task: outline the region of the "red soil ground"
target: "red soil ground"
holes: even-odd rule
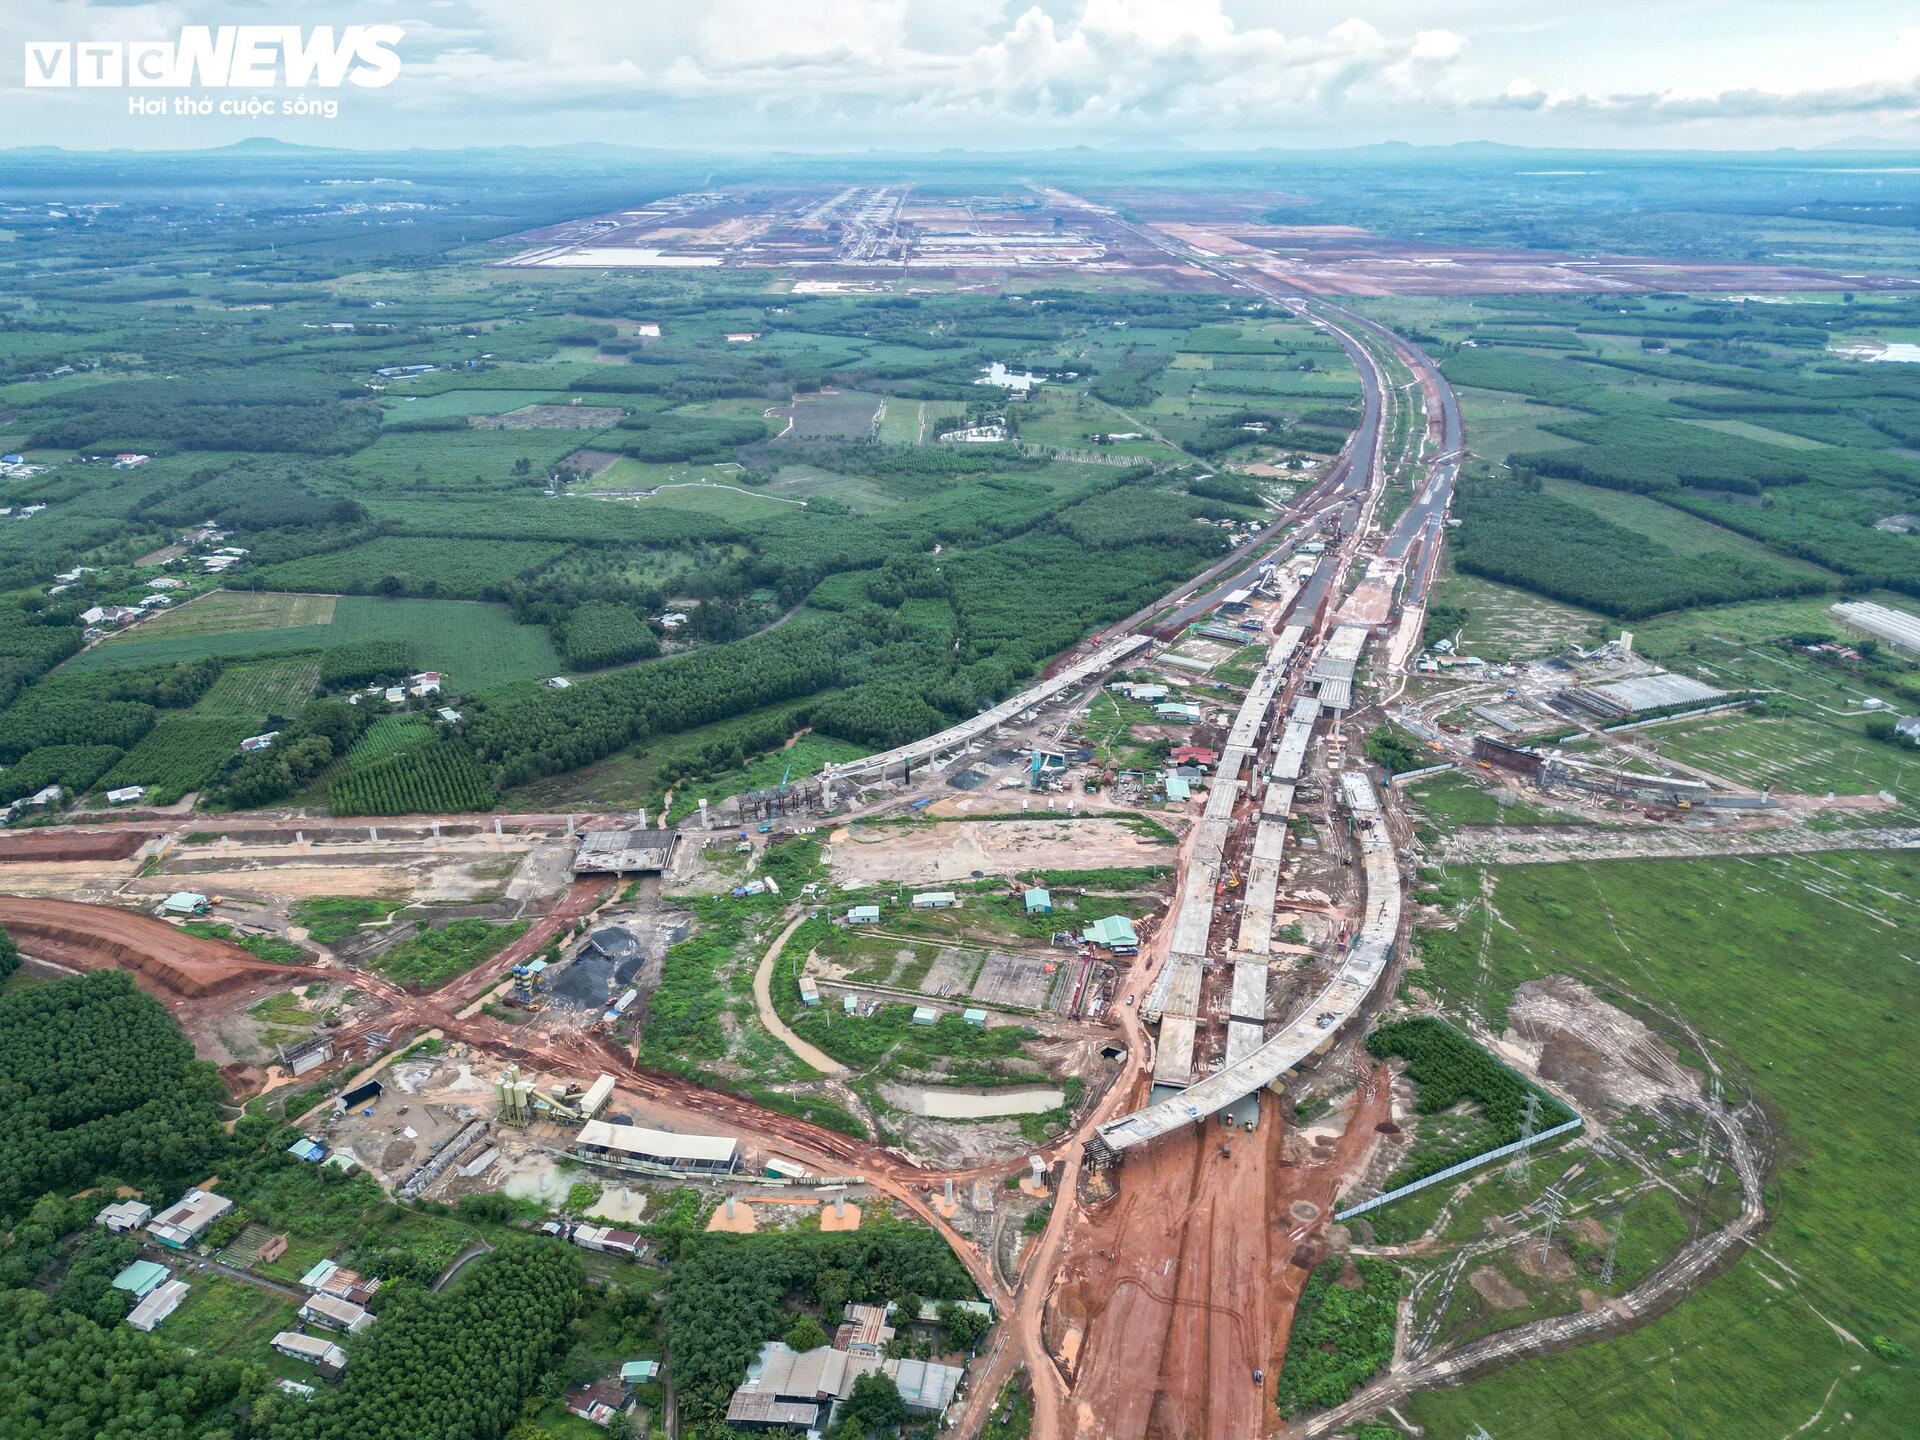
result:
[[[1077,1234],[1048,1317],[1046,1339],[1056,1354],[1075,1349],[1065,1425],[1076,1437],[1245,1440],[1280,1428],[1272,1397],[1293,1315],[1309,1271],[1292,1262],[1303,1246],[1313,1261],[1323,1257],[1333,1196],[1362,1165],[1388,1109],[1387,1085],[1379,1082],[1350,1102],[1344,1135],[1313,1148],[1279,1122],[1274,1097],[1264,1097],[1262,1124],[1253,1136],[1213,1123],[1130,1154],[1119,1171],[1119,1195]],[[1303,1225],[1293,1207],[1304,1200],[1314,1206],[1318,1217]]]
[[[120,968],[134,972],[146,988],[171,996],[201,998],[271,979],[290,980],[311,974],[305,967],[279,966],[260,961],[242,949],[223,941],[193,937],[156,918],[110,907],[58,900],[0,896],[0,922],[26,953],[77,970]]]
[[[0,837],[0,863],[84,861],[89,860],[121,860],[132,856],[149,837],[135,830],[90,831],[70,828],[57,830],[26,831]]]

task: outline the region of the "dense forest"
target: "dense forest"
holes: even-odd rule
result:
[[[583,682],[558,693],[532,687],[499,695],[470,715],[468,733],[480,758],[496,767],[506,785],[586,765],[648,735],[673,733],[745,710],[818,692],[839,677],[837,650],[820,626],[793,626],[769,636]]]
[[[499,1440],[514,1423],[522,1404],[548,1368],[570,1322],[585,1302],[585,1285],[578,1254],[558,1245],[531,1240],[504,1246],[474,1262],[460,1284],[437,1294],[403,1281],[382,1297],[378,1323],[342,1382],[309,1405],[283,1407],[265,1432],[265,1440]]]
[[[114,1322],[103,1323],[59,1306],[58,1301],[30,1288],[0,1289],[0,1432],[10,1436],[72,1437],[78,1440],[190,1440],[194,1437],[228,1440],[247,1432],[234,1426],[234,1408],[251,1393],[243,1367],[234,1361],[204,1360],[156,1345],[145,1335]]]
[[[138,1186],[172,1187],[202,1177],[222,1145],[219,1110],[226,1093],[213,1066],[194,1058],[193,1049],[158,1002],[138,990],[125,972],[104,971],[0,993],[0,1223],[12,1219],[35,1197],[51,1189],[82,1186],[108,1175]]]
[[[1392,1262],[1363,1256],[1331,1259],[1314,1268],[1298,1303],[1275,1395],[1281,1416],[1290,1417],[1305,1409],[1323,1409],[1340,1404],[1393,1358],[1398,1300],[1403,1284]]]

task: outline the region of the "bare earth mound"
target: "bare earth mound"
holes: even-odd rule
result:
[[[79,970],[122,968],[136,973],[152,988],[191,998],[205,997],[267,978],[304,972],[262,962],[227,942],[190,936],[158,919],[108,907],[58,900],[0,896],[0,922],[26,952]]]
[[[22,832],[0,838],[0,863],[88,861],[93,860],[121,860],[132,856],[149,837],[137,831],[106,831],[91,833],[71,830]]]

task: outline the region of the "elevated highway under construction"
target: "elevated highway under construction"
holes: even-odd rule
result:
[[[822,772],[822,782],[830,787],[836,783],[877,782],[897,771],[906,778],[915,766],[930,764],[996,732],[1001,727],[1026,716],[1043,705],[1101,677],[1153,643],[1148,635],[1127,635],[1106,643],[1063,669],[973,717],[937,733],[881,753],[831,766]]]
[[[1353,1042],[1368,1010],[1386,986],[1404,908],[1392,821],[1370,779],[1344,762],[1363,650],[1377,639],[1376,674],[1397,664],[1380,628],[1397,601],[1404,616],[1425,598],[1417,582],[1399,586],[1384,616],[1362,615],[1349,592],[1356,565],[1385,543],[1372,532],[1387,485],[1387,423],[1408,397],[1385,384],[1386,340],[1335,307],[1269,294],[1339,336],[1364,380],[1364,413],[1331,485],[1316,497],[1327,544],[1304,584],[1284,601],[1286,621],[1224,743],[1205,809],[1186,837],[1173,909],[1143,951],[1138,1007],[1115,1016],[1134,1050],[1126,1087],[1116,1087],[1073,1136],[1079,1150],[1065,1153],[1054,1218],[1037,1246],[1011,1322],[1022,1344],[982,1376],[979,1393],[990,1396],[1018,1357],[1034,1379],[1034,1437],[1184,1435],[1238,1439],[1274,1431],[1277,1380],[1308,1275],[1327,1252],[1327,1227],[1340,1194],[1363,1170],[1391,1113],[1391,1085]],[[1408,348],[1428,402],[1421,488],[1421,574],[1443,537],[1452,466],[1435,449],[1434,409],[1445,410],[1445,382],[1427,359]],[[1313,1083],[1346,1095],[1310,1127],[1287,1120],[1261,1092],[1336,1041],[1331,1070]],[[1187,262],[1264,293],[1241,269],[1167,241]],[[1282,908],[1297,914],[1302,933],[1283,942],[1273,929]],[[1367,622],[1332,643],[1346,620]]]
[[[1269,958],[1293,786],[1285,784],[1281,810],[1237,807],[1242,788],[1239,772],[1257,753],[1251,745],[1235,755],[1231,736],[1206,813],[1196,830],[1193,852],[1171,922],[1168,953],[1142,1005],[1143,1018],[1160,1025],[1153,1070],[1154,1098],[1144,1107],[1101,1124],[1087,1144],[1088,1161],[1097,1168],[1110,1164],[1131,1149],[1210,1118],[1269,1087],[1317,1052],[1327,1050],[1364,1008],[1388,967],[1402,914],[1401,881],[1396,853],[1374,784],[1363,770],[1341,770],[1337,778],[1365,879],[1362,919],[1331,978],[1270,1035],[1266,1035]],[[1230,969],[1225,1066],[1191,1084],[1204,977],[1221,968]],[[1235,734],[1252,738],[1277,710],[1275,702],[1299,645],[1299,627],[1280,637],[1235,724]],[[1238,923],[1227,921],[1216,903],[1227,883],[1234,832],[1252,827],[1251,844],[1240,848],[1241,873],[1231,876],[1241,898]],[[1288,720],[1279,745],[1291,746],[1296,725],[1311,730],[1312,721]]]

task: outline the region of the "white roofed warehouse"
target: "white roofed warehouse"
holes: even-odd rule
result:
[[[158,1243],[173,1249],[184,1249],[196,1242],[214,1222],[233,1208],[233,1201],[211,1192],[196,1189],[190,1191],[178,1202],[152,1217],[146,1227],[148,1236]]]
[[[636,1168],[653,1168],[683,1174],[723,1176],[732,1173],[738,1157],[738,1142],[731,1137],[686,1135],[637,1126],[589,1120],[574,1139],[574,1152],[583,1158]]]

